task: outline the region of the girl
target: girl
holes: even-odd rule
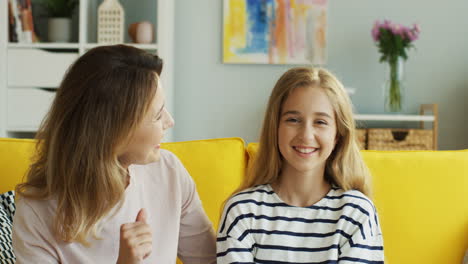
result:
[[[13,226],[13,245],[18,263],[175,263],[177,254],[186,263],[215,263],[215,243],[211,225],[203,210],[193,181],[181,163],[172,153],[159,148],[165,130],[174,126],[174,121],[166,109],[164,91],[159,80],[162,68],[162,59],[130,46],[118,45],[100,47],[90,50],[75,62],[64,77],[50,111],[38,132],[37,155],[27,174],[27,181],[16,188],[19,198]]]
[[[360,155],[355,139],[355,128],[350,101],[341,83],[328,71],[318,68],[294,68],[285,73],[278,81],[270,96],[259,144],[259,149],[253,166],[249,171],[247,179],[235,195],[226,202],[218,231],[217,246],[217,263],[383,263],[383,252],[382,237],[375,208],[369,197],[369,174]]]

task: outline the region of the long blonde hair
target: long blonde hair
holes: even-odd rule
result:
[[[98,238],[98,222],[123,201],[127,171],[120,164],[117,155],[118,148],[127,141],[148,110],[157,88],[159,75],[162,69],[162,60],[139,49],[122,45],[98,47],[90,50],[76,61],[67,72],[58,90],[53,103],[36,136],[37,142],[35,156],[26,177],[26,181],[15,188],[20,196],[32,199],[47,199],[56,200],[57,205],[53,228],[57,238],[67,242],[78,242],[88,246],[87,237]]]
[[[334,110],[337,124],[337,143],[326,163],[325,178],[329,183],[337,186],[346,191],[351,189],[358,190],[370,197],[370,174],[360,154],[355,138],[355,122],[353,117],[352,104],[341,82],[330,72],[322,68],[313,68],[299,67],[291,69],[282,75],[276,84],[270,96],[259,141],[259,148],[252,166],[249,166],[246,179],[236,192],[258,185],[275,182],[279,176],[283,165],[283,160],[278,147],[278,131],[280,116],[283,104],[294,89],[300,87],[311,87],[323,89],[331,102]]]

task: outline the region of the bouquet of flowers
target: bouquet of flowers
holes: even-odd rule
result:
[[[388,109],[393,112],[399,112],[402,108],[401,79],[401,75],[398,62],[401,57],[404,61],[408,58],[407,53],[408,48],[414,47],[412,43],[418,39],[420,31],[419,25],[415,24],[411,28],[385,20],[382,22],[376,21],[372,30],[372,36],[381,54],[380,61],[389,63],[390,69],[389,83],[388,85],[389,91],[386,104]]]

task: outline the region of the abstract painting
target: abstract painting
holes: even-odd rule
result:
[[[252,63],[275,64],[306,64],[321,65],[326,63],[326,40],[327,18],[327,0],[224,0],[224,20],[223,59],[224,63]]]

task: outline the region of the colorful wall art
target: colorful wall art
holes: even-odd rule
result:
[[[223,57],[224,63],[241,63],[284,64],[306,64],[321,65],[326,63],[326,40],[327,18],[327,0],[224,0],[224,24]]]

